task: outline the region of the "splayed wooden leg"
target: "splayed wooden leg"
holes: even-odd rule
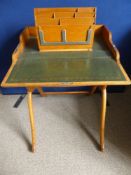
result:
[[[93,86],[91,90],[90,95],[93,95],[95,92],[97,88],[97,86]]]
[[[30,124],[31,128],[32,140],[32,152],[35,152],[36,136],[35,129],[35,125],[34,122],[35,124],[34,117],[33,109],[32,98],[32,93],[34,89],[30,88],[28,88],[28,106],[29,110]]]
[[[46,96],[46,95],[41,87],[36,89],[38,89],[38,91],[42,97],[45,96]]]
[[[102,86],[104,87],[101,87],[102,97],[101,112],[101,119],[100,134],[100,150],[103,151],[104,149],[104,137],[105,123],[106,110],[107,96],[106,86]]]

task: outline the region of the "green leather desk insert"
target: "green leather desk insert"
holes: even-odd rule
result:
[[[124,78],[123,74],[110,53],[108,49],[103,42],[99,37],[96,37],[94,42],[93,51],[89,51],[61,52],[48,52],[44,53],[38,51],[36,39],[35,38],[31,38],[28,42],[23,52],[20,56],[9,77],[7,81],[7,83],[22,83],[51,82],[68,82],[103,81],[125,81],[125,76]]]

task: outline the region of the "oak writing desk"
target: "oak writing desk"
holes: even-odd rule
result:
[[[120,85],[129,85],[130,81],[127,75],[120,62],[120,56],[118,51],[114,45],[112,41],[112,35],[106,27],[102,25],[97,25],[93,22],[92,24],[81,24],[77,25],[71,24],[50,24],[53,21],[48,18],[43,17],[46,19],[40,26],[36,24],[36,26],[32,27],[26,27],[20,36],[20,40],[19,44],[13,54],[12,59],[12,63],[2,83],[2,87],[23,87],[27,88],[28,96],[28,106],[29,110],[30,120],[32,135],[32,151],[35,151],[36,138],[35,133],[34,118],[32,102],[32,94],[35,89],[38,89],[39,93],[43,96],[51,93],[47,92],[43,92],[42,87],[64,87],[87,86],[91,86],[92,88],[91,92],[84,91],[74,92],[63,92],[64,94],[77,93],[86,93],[93,94],[98,86],[101,90],[102,96],[101,113],[100,136],[100,149],[103,150],[104,148],[104,138],[105,118],[106,112],[107,90],[106,92],[107,86]],[[44,15],[47,14],[54,9],[44,9]],[[66,10],[73,10],[76,8],[67,8]],[[50,25],[44,24],[46,20]],[[61,11],[58,7],[55,11]],[[70,20],[75,18],[69,17],[69,21]],[[43,10],[42,9],[37,11],[39,12]],[[78,12],[78,9],[74,10]],[[89,12],[90,15],[93,12]],[[82,11],[83,14],[84,7]]]

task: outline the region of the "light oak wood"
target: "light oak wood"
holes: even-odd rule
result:
[[[70,82],[66,83],[60,82],[49,82],[43,83],[39,82],[33,83],[25,83],[27,82],[19,83],[8,83],[6,82],[10,74],[16,63],[20,53],[21,53],[29,37],[36,37],[37,29],[36,27],[28,27],[24,29],[24,30],[20,36],[20,40],[19,44],[17,48],[13,54],[12,59],[12,63],[2,82],[1,86],[4,87],[39,87],[53,87],[51,86],[58,87],[65,87],[82,86],[95,86],[112,85],[130,85],[131,83],[131,82],[126,72],[120,62],[121,61],[117,62],[118,66],[122,72],[126,80],[127,81],[110,81],[88,82]],[[95,25],[95,33],[100,32],[103,30],[103,25]],[[116,61],[115,56],[116,55],[117,55],[117,51],[115,50],[114,50],[116,53],[115,55],[114,53],[114,58]],[[55,50],[59,52],[61,51],[65,51],[63,50]],[[47,50],[47,52],[49,51],[51,50]],[[78,51],[80,50],[79,48]],[[108,37],[107,38],[108,40]],[[109,48],[110,50],[110,47]]]
[[[37,13],[35,16],[35,18],[39,19],[39,18],[43,17],[41,18],[54,18],[54,12],[53,11],[51,12],[47,12]]]
[[[38,19],[38,21],[36,18],[36,22],[35,22],[37,26],[46,25],[59,25],[60,23],[60,19],[46,18],[42,19]]]
[[[37,28],[37,39],[40,52],[41,51],[57,51],[55,50],[62,51],[60,50],[68,51],[77,50],[77,51],[81,49],[82,50],[92,49],[94,38],[94,26],[90,27],[90,24],[86,24],[88,25],[63,25],[55,26],[57,25],[51,26],[44,25]],[[41,45],[39,34],[39,32],[40,30],[43,34],[44,32],[44,40],[47,42],[61,42],[62,38],[61,37],[61,32],[62,30],[66,30],[66,39],[69,43],[70,41],[73,42],[84,41],[85,43],[87,36],[88,32],[91,27],[92,31],[90,39],[90,43],[89,44],[81,45],[83,44],[71,45],[53,45],[53,44],[49,46],[50,45]]]
[[[126,72],[120,62],[120,61],[116,63],[122,72],[125,78],[125,81],[99,81],[81,82],[70,82],[66,83],[62,82],[43,82],[29,83],[25,82],[19,83],[7,83],[7,80],[11,73],[16,63],[20,53],[24,47],[24,43],[28,40],[29,37],[36,37],[37,29],[36,27],[27,27],[22,33],[20,37],[20,40],[19,45],[17,49],[13,54],[12,59],[12,63],[2,82],[1,85],[3,87],[66,87],[83,86],[102,86],[107,85],[105,86],[112,85],[110,86],[119,85],[130,85],[131,83],[131,82]],[[100,32],[103,30],[103,25],[95,25],[95,33]],[[64,51],[63,49],[59,50],[56,50],[57,52]],[[116,61],[115,57],[116,54],[117,56],[117,50],[115,55],[114,54],[114,58]],[[82,50],[80,49],[76,50],[78,51]],[[48,52],[51,50],[45,50]]]
[[[116,60],[117,63],[121,62],[120,61],[120,55],[118,50],[114,44],[112,40],[112,34],[108,29],[107,27],[103,26],[103,31],[102,29],[103,37],[105,40],[109,48],[113,55]]]
[[[94,24],[95,22],[94,18],[86,17],[82,17],[84,18],[72,18],[74,19],[70,18],[64,18],[60,19],[60,25],[72,25],[70,26],[79,25],[83,25],[87,26],[90,25],[90,26]]]
[[[117,63],[124,76],[127,81],[131,84],[131,81],[125,70],[120,62],[120,61]]]
[[[55,18],[61,18],[59,19],[64,18],[74,18],[75,17],[75,13],[73,12],[55,12]]]
[[[28,107],[29,111],[30,123],[31,128],[32,140],[32,152],[35,152],[36,140],[35,126],[34,115],[33,110],[32,97],[32,93],[34,89],[32,88],[28,88]]]
[[[76,19],[78,16],[78,18],[83,17],[81,18],[86,17],[95,18],[96,16],[96,14],[94,13],[82,12],[79,12],[75,13],[75,15]]]
[[[36,19],[35,23],[37,27],[38,26],[42,26],[47,25],[45,26],[52,25],[86,25],[86,26],[95,24],[95,18],[89,17],[84,17],[70,18],[64,17],[66,18],[42,18]]]
[[[92,12],[88,13],[90,12],[46,12],[38,14],[34,17],[38,19],[42,19],[49,18],[53,19],[57,18],[55,19],[60,18],[67,18],[82,17],[89,17],[93,18],[97,16],[96,15],[95,13],[90,13]]]
[[[68,48],[59,46],[55,47],[53,46],[49,47],[49,46],[45,47],[44,52],[49,52],[54,51],[58,52],[65,51],[70,51],[91,50],[93,45],[94,33],[98,33],[101,32],[109,49],[112,53],[113,57],[115,60],[118,66],[122,72],[125,78],[125,81],[101,81],[79,82],[43,82],[29,83],[25,82],[19,83],[7,83],[7,79],[8,79],[20,55],[25,47],[26,43],[30,37],[37,37],[39,48],[40,48],[39,38],[38,35],[38,31],[39,27],[28,27],[24,30],[20,36],[20,41],[12,56],[12,63],[7,73],[2,82],[2,87],[26,87],[28,92],[28,104],[30,121],[32,140],[32,151],[35,152],[36,142],[36,138],[35,125],[33,109],[32,98],[33,89],[37,89],[41,96],[53,94],[94,94],[96,88],[100,86],[102,95],[101,113],[100,134],[100,148],[102,152],[104,149],[104,140],[105,120],[106,110],[107,94],[106,89],[107,85],[127,85],[131,84],[131,82],[120,62],[120,56],[118,51],[113,43],[112,39],[112,35],[110,31],[106,27],[102,25],[94,25],[96,16],[96,8],[59,8],[39,9],[35,9],[35,20],[36,26],[41,25],[40,29],[44,31],[46,41],[56,41],[61,42],[61,30],[66,29],[67,33],[66,34],[68,41],[85,41],[87,31],[91,26],[93,30],[93,34],[91,42],[91,47],[85,47],[75,46],[75,48],[69,47]],[[60,92],[44,92],[42,87],[74,87],[76,86],[93,86],[91,92],[86,91]],[[81,25],[81,20],[83,25]],[[92,23],[87,23],[90,22]]]
[[[106,111],[107,97],[106,86],[103,86],[101,87],[102,97],[101,112],[101,116],[100,131],[100,150],[103,151],[104,149],[104,137],[105,123]]]
[[[96,13],[96,8],[94,7],[80,7],[79,9],[78,7],[78,12],[91,12],[89,13],[94,12]]]
[[[35,7],[34,12],[35,15],[40,14],[51,12],[77,12],[78,10],[78,8],[36,8]]]
[[[95,92],[97,88],[97,86],[93,86],[91,90],[90,95],[93,95]]]
[[[36,16],[35,17],[35,21],[37,18],[37,20],[52,19],[59,19],[68,18],[72,19],[77,18],[82,18],[87,17],[92,18],[96,18],[96,14],[94,13],[80,12],[74,12],[76,13],[72,12],[58,12],[52,13],[54,12],[50,13],[51,12],[48,13],[40,14]]]
[[[90,18],[91,21],[94,21],[95,24],[96,18],[96,8],[88,7],[90,8],[40,8],[34,9],[34,13],[35,25],[38,26],[46,23],[44,21],[46,20],[47,23],[47,19],[46,18],[52,19],[56,19],[58,20],[66,18],[73,18],[71,19],[79,17],[83,18],[86,17]],[[50,22],[49,25],[51,25]],[[57,23],[56,24],[57,26]]]
[[[44,92],[44,95],[61,95],[70,94],[68,95],[73,94],[90,94],[90,92],[88,91],[71,91],[67,92]]]
[[[50,82],[42,83],[44,82],[30,83],[25,83],[27,82],[19,83],[8,83],[5,81],[9,78],[7,77],[5,77],[1,84],[1,87],[32,87],[32,86],[36,88],[39,87],[71,87],[80,86],[78,87],[83,86],[104,86],[104,85],[108,86],[112,86],[119,85],[117,86],[124,85],[131,85],[131,81],[126,80],[124,81],[100,81],[96,82],[92,81],[93,82],[89,81],[91,82],[70,82],[66,83],[60,82]],[[10,70],[9,72],[8,70],[8,74],[5,75],[9,76],[11,71],[13,68],[13,66]]]
[[[38,91],[42,97],[45,96],[46,96],[46,95],[42,88],[38,87],[38,89],[37,87]]]
[[[91,13],[92,12],[96,12],[96,8],[94,7],[82,7],[76,8],[78,7],[74,8],[76,7],[72,8],[73,7],[69,8],[70,7],[66,8],[35,8],[34,11],[35,14],[45,13],[46,11],[46,13],[49,12],[87,12]]]

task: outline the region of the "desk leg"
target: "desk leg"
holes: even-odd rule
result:
[[[38,88],[37,87],[38,91],[42,97],[45,96],[46,96],[46,95],[43,90],[42,88]]]
[[[35,132],[34,119],[33,107],[32,100],[32,93],[34,89],[30,88],[28,90],[28,106],[29,110],[30,124],[31,128],[32,140],[32,152],[35,152],[36,136]]]
[[[91,90],[90,95],[93,95],[95,92],[97,88],[97,86],[93,86]]]
[[[107,96],[106,86],[102,86],[104,87],[101,87],[102,97],[101,112],[101,119],[100,134],[100,150],[103,151],[104,149],[104,137],[105,123],[106,110]]]

